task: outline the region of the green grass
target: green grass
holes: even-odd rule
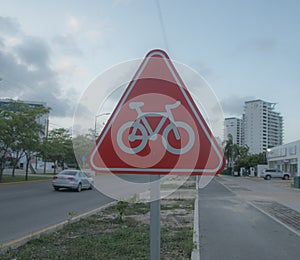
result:
[[[69,224],[62,229],[54,233],[33,240],[15,250],[11,250],[0,256],[2,260],[19,259],[149,259],[150,251],[149,224],[137,220],[133,215],[141,215],[149,213],[149,203],[129,203],[125,208],[123,222],[118,217],[118,210],[115,205],[106,209],[100,213],[75,223]],[[165,224],[161,226],[161,259],[190,259],[190,255],[194,245],[192,239],[193,235],[193,231],[192,227],[183,227]]]
[[[25,179],[25,175],[16,175],[13,177],[12,175],[4,174],[3,174],[2,178],[2,182],[0,183],[11,183],[22,182],[26,181]],[[34,176],[30,175],[29,177],[28,175],[28,181],[44,180],[48,180],[52,179],[53,176],[49,175],[41,176]]]

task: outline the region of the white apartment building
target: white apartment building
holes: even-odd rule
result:
[[[295,176],[300,176],[300,170],[298,164],[299,166],[300,160],[300,140],[297,141],[278,146],[267,150],[267,154],[268,164],[270,168],[276,168],[286,172],[288,172]]]
[[[224,140],[228,140],[228,135],[231,135],[233,140],[234,145],[235,144],[242,145],[243,143],[243,137],[242,139],[243,134],[242,123],[242,119],[234,117],[229,117],[231,118],[225,118],[224,138]]]
[[[279,112],[274,111],[276,103],[272,103],[261,100],[254,100],[245,102],[243,119],[244,131],[244,144],[248,145],[250,154],[256,154],[264,152],[268,149],[282,144],[283,140],[283,119]]]

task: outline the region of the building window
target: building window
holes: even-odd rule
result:
[[[289,154],[291,155],[295,155],[297,151],[297,149],[295,148],[297,148],[295,144],[294,146],[290,147],[289,150]]]

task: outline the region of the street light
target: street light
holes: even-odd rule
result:
[[[97,138],[97,118],[103,116],[107,116],[111,114],[107,112],[106,113],[102,113],[98,115],[95,116],[95,127],[94,131],[95,139]]]

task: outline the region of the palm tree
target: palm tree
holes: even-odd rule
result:
[[[245,144],[246,145],[240,146],[240,157],[246,157],[248,154],[249,150],[249,146]]]
[[[227,140],[224,141],[224,155],[227,161],[227,165],[228,167],[232,167],[233,161],[233,146],[234,146],[233,142],[233,138],[231,134],[230,133],[227,137]]]
[[[248,155],[249,147],[246,145],[241,146],[233,143],[233,138],[231,134],[230,133],[227,137],[227,140],[223,143],[224,145],[224,155],[227,161],[227,166],[233,168],[236,160],[240,158],[246,157]]]

